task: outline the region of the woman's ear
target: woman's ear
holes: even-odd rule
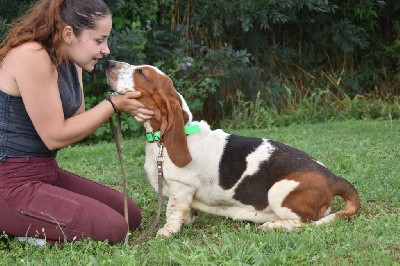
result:
[[[62,35],[63,39],[66,43],[70,45],[76,37],[75,35],[72,27],[68,25],[67,25],[63,28]]]

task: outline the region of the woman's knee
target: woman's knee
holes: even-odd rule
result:
[[[128,231],[128,225],[124,217],[119,213],[108,207],[101,210],[97,210],[97,213],[88,216],[84,215],[82,217],[75,225],[77,231],[82,231],[84,237],[88,237],[96,241],[105,241],[107,240],[110,244],[114,244],[122,241],[126,235]]]
[[[129,208],[128,209],[129,225],[129,229],[133,230],[138,228],[140,226],[142,219],[142,215],[140,207],[135,203],[132,199],[128,198],[128,204]]]
[[[117,213],[114,217],[110,217],[109,223],[110,222],[109,226],[105,227],[103,230],[102,235],[100,240],[107,240],[110,244],[114,244],[123,241],[128,232],[128,225],[124,217]]]

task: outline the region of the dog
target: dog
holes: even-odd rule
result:
[[[323,165],[302,151],[269,139],[239,136],[227,133],[220,129],[212,130],[206,121],[192,121],[193,117],[184,98],[176,90],[171,79],[158,68],[148,65],[133,66],[124,62],[108,61],[106,67],[107,80],[112,89],[119,93],[136,90],[141,91],[141,97],[137,99],[156,113],[150,120],[143,123],[149,139],[145,149],[146,153],[144,167],[153,189],[157,190],[158,182],[158,173],[155,158],[161,154],[160,142],[165,148],[163,167],[163,196],[169,197],[166,213],[166,222],[156,235],[169,236],[180,231],[183,224],[190,224],[193,220],[192,209],[230,218],[261,223],[259,229],[277,229],[290,230],[300,227],[305,223],[324,224],[337,218],[353,216],[360,208],[360,201],[356,188],[348,181],[334,174]],[[341,196],[346,202],[344,210],[329,215],[332,201],[336,195]],[[188,136],[185,132],[188,127],[191,132]]]

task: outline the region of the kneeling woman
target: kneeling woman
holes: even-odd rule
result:
[[[52,243],[90,238],[97,241],[107,240],[112,244],[121,241],[127,233],[128,227],[123,215],[123,195],[112,189],[59,168],[55,158],[59,149],[82,140],[98,128],[114,114],[115,108],[133,116],[140,122],[150,119],[153,113],[135,99],[141,95],[138,91],[116,96],[110,101],[103,101],[91,109],[85,111],[82,77],[82,70],[92,71],[98,60],[110,53],[107,42],[112,26],[112,18],[109,8],[102,0],[83,1],[79,0],[41,0],[16,22],[11,27],[0,49],[0,210],[0,231],[13,236],[37,237]],[[141,222],[141,210],[130,198],[129,203],[129,228],[137,228]]]

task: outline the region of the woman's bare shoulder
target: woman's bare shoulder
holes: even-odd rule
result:
[[[14,94],[19,94],[23,95],[24,91],[29,90],[33,87],[52,88],[57,81],[57,71],[51,60],[51,59],[47,51],[38,43],[32,42],[28,42],[12,49],[9,53],[3,65],[10,78],[14,80],[15,85]]]
[[[11,49],[3,59],[0,75],[0,79],[2,83],[2,91],[14,96],[21,96],[21,82],[26,78],[37,77],[43,79],[52,79],[56,78],[56,72],[54,66],[53,66],[49,55],[42,45],[36,42],[28,42]]]
[[[7,64],[10,68],[10,71],[16,75],[24,73],[25,71],[34,72],[39,72],[43,71],[46,73],[50,73],[54,72],[55,68],[51,60],[50,56],[44,47],[40,44],[36,42],[28,42],[12,49],[9,53],[4,63],[5,67]]]
[[[22,64],[31,63],[29,60],[37,61],[37,60],[49,63],[51,63],[50,57],[48,53],[44,47],[40,44],[36,42],[26,42],[28,43],[21,44],[21,45],[10,50],[5,59],[6,64],[8,60],[9,61],[13,63],[13,65],[18,65],[18,63],[24,63]]]

